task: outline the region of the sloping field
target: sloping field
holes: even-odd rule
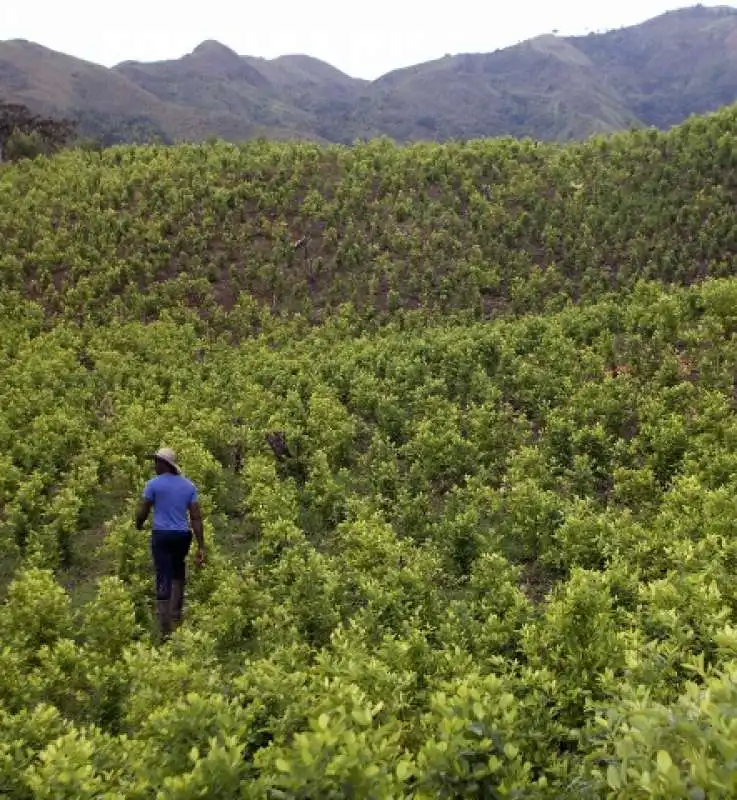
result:
[[[0,611],[0,794],[10,798],[601,798],[727,798],[735,795],[737,487],[737,280],[734,276],[733,149],[737,111],[731,109],[663,134],[639,133],[562,148],[502,141],[396,149],[381,141],[352,149],[261,143],[174,148],[116,148],[96,155],[73,152],[0,170],[0,528],[3,599]],[[162,443],[175,448],[202,496],[209,553],[205,568],[191,567],[184,624],[164,646],[153,635],[149,534],[135,531],[132,514],[151,467],[145,455]],[[271,431],[283,431],[291,454],[278,461],[265,441]]]

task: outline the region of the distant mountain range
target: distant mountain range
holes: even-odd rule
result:
[[[389,73],[374,81],[354,79],[318,59],[300,54],[270,60],[240,55],[216,41],[207,41],[180,59],[153,63],[125,62],[109,68],[84,61],[24,40],[0,41],[0,99],[24,103],[35,111],[78,119],[81,132],[101,138],[104,143],[158,139],[168,142],[219,137],[235,141],[254,137],[295,138],[342,143],[383,135],[399,141],[461,139],[505,135],[563,141],[635,126],[670,127],[692,114],[707,112],[737,101],[737,8],[697,6],[665,13],[642,24],[601,34],[572,37],[545,35],[491,53],[455,55]]]

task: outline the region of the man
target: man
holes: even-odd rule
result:
[[[205,549],[202,518],[196,488],[192,482],[182,475],[175,453],[169,448],[161,448],[153,455],[156,476],[146,483],[141,504],[136,515],[136,528],[141,531],[153,507],[153,515],[151,545],[156,577],[157,618],[162,638],[166,639],[181,620],[184,597],[185,577],[185,561],[191,545],[193,531],[198,543],[196,562],[198,566],[203,566],[205,558]]]

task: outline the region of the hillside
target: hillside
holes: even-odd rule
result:
[[[639,131],[562,146],[509,139],[399,147],[381,139],[353,148],[267,141],[77,150],[0,167],[0,750],[0,794],[9,800],[147,799],[304,800],[311,798],[630,800],[736,796],[737,592],[734,520],[737,513],[737,269],[734,222],[736,105],[661,132]],[[164,643],[155,634],[149,529],[134,528],[134,512],[152,466],[148,454],[162,444],[174,447],[203,504],[208,557],[201,570],[190,563],[184,624]],[[290,451],[280,459],[266,442],[279,431]]]
[[[33,43],[13,41],[0,43],[0,94],[4,99],[17,101],[46,114],[69,117],[77,120],[81,131],[99,138],[107,145],[126,142],[201,140],[217,136],[236,141],[265,135],[303,138],[300,126],[304,127],[305,114],[297,109],[290,111],[284,103],[276,103],[278,115],[270,117],[266,107],[273,103],[270,99],[263,104],[249,105],[248,87],[243,91],[239,86],[234,90],[241,104],[229,103],[219,107],[215,99],[221,83],[228,83],[228,76],[193,76],[194,81],[207,87],[206,96],[212,92],[214,105],[188,104],[186,96],[175,89],[163,92],[154,80],[149,88],[146,80],[129,80],[123,73],[54,52]],[[245,65],[232,82],[239,84]],[[199,66],[208,63],[206,59],[194,59]],[[308,131],[308,138],[317,138]],[[291,121],[298,127],[290,128]]]
[[[84,132],[102,137],[106,143],[152,139],[194,141],[216,136],[234,141],[261,136],[341,143],[384,135],[399,141],[463,139],[506,135],[564,141],[634,127],[651,126],[666,128],[695,114],[711,111],[737,101],[737,8],[697,6],[663,14],[641,25],[584,37],[543,36],[489,54],[461,54],[390,73],[372,82],[353,79],[317,59],[297,54],[269,60],[239,55],[218,42],[206,41],[180,59],[153,63],[125,62],[109,70],[21,41],[0,42],[0,97],[30,104],[36,110],[79,117]]]
[[[734,186],[736,105],[706,118],[697,117],[665,134],[650,130],[593,139],[564,147],[504,139],[442,145],[429,143],[400,148],[380,139],[355,148],[251,141],[243,145],[116,148],[99,153],[67,152],[49,162],[41,160],[0,174],[0,236],[3,242],[1,285],[40,301],[48,311],[71,319],[150,318],[164,298],[176,298],[205,317],[217,317],[237,303],[242,291],[276,314],[298,314],[312,322],[349,301],[360,313],[387,319],[400,309],[440,314],[462,311],[478,318],[559,308],[574,300],[594,300],[608,291],[632,288],[639,279],[657,279],[684,285],[705,277],[731,274],[735,267]]]

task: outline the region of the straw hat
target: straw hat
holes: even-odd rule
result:
[[[174,469],[177,474],[181,474],[181,470],[177,462],[177,458],[175,452],[170,448],[162,447],[153,454],[154,458],[166,463]]]

